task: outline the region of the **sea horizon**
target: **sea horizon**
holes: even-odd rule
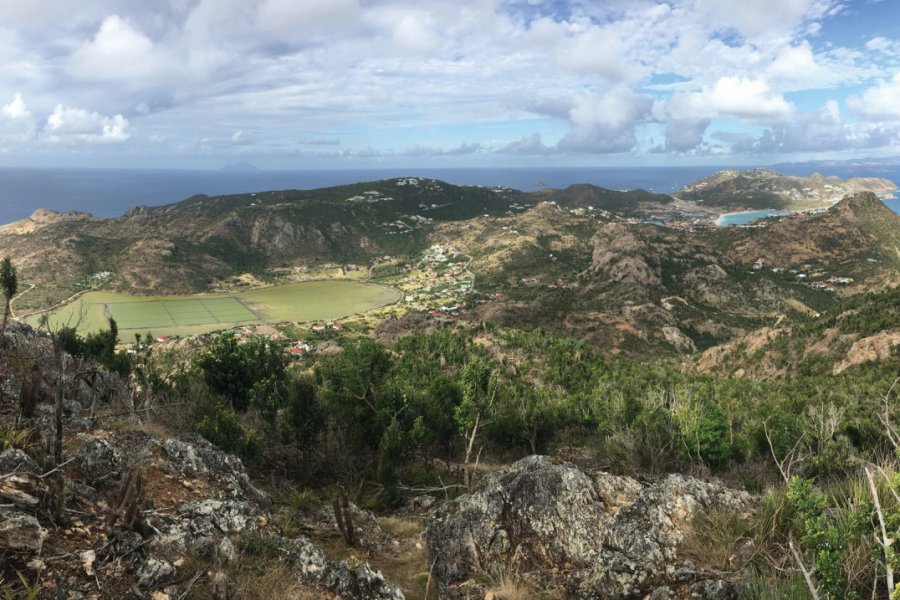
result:
[[[311,189],[400,177],[419,177],[437,179],[453,184],[511,188],[529,192],[544,188],[563,188],[576,184],[589,184],[619,190],[639,188],[658,193],[671,193],[696,180],[722,170],[723,166],[657,167],[636,167],[456,168],[392,168],[281,170],[250,170],[244,171],[179,169],[0,167],[0,225],[27,218],[36,210],[45,209],[59,212],[82,211],[103,218],[116,218],[135,206],[159,206],[178,202],[196,195],[214,196],[291,189]],[[856,166],[779,165],[775,170],[788,175],[809,175],[814,172],[841,177],[884,177],[900,187],[900,166],[879,166],[866,170]],[[900,198],[894,197],[884,201],[894,211],[900,213]]]

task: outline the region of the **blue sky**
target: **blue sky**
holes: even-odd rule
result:
[[[798,160],[897,156],[900,152],[900,0],[618,0],[581,2],[525,0],[97,0],[81,0],[74,15],[71,0],[0,1],[0,166],[216,168],[227,163],[250,162],[262,168],[343,168],[397,166],[571,166],[753,164]]]

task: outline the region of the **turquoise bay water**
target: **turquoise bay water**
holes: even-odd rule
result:
[[[730,225],[744,225],[763,218],[788,214],[788,211],[768,210],[753,211],[730,213],[723,214],[715,223],[721,227],[726,227]]]

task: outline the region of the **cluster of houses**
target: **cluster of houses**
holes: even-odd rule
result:
[[[114,275],[114,273],[110,271],[101,271],[84,277],[74,284],[76,290],[86,289],[94,289],[108,282]]]
[[[674,229],[691,232],[703,229],[711,229],[716,228],[714,214],[703,210],[692,210],[671,204],[642,209],[642,216],[627,216],[591,206],[571,208],[567,211],[574,216],[622,222],[633,224],[651,224],[663,226]]]
[[[473,290],[474,277],[467,267],[465,257],[450,245],[437,244],[427,249],[416,263],[408,262],[403,265],[404,275],[396,285],[404,292],[404,302],[412,308],[427,310],[438,316],[453,317],[461,313],[460,298]]]
[[[368,191],[364,191],[362,195],[358,195],[346,198],[346,202],[357,203],[375,203],[393,200],[393,197],[385,196],[379,191],[375,190],[370,190]]]
[[[816,269],[810,264],[804,264],[797,268],[787,269],[783,267],[775,267],[771,268],[771,272],[777,274],[782,274],[786,273],[801,281],[807,281],[810,287],[821,290],[831,292],[836,292],[835,285],[848,285],[854,282],[853,278],[832,275],[826,279],[819,279],[827,276],[826,272]],[[766,260],[760,257],[756,259],[752,267],[753,271],[758,271],[764,267]],[[818,280],[814,281],[808,281],[813,278]]]

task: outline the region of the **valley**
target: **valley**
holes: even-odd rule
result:
[[[345,599],[579,598],[749,600],[759,598],[807,598],[802,568],[809,564],[829,597],[886,596],[880,573],[881,550],[867,542],[880,527],[870,507],[875,497],[892,524],[899,516],[894,463],[900,363],[900,218],[871,191],[857,190],[824,207],[775,215],[749,224],[718,227],[714,221],[727,211],[771,210],[737,194],[711,208],[694,198],[577,185],[528,193],[407,177],[330,188],[194,198],[158,208],[136,208],[116,219],[42,211],[0,229],[0,255],[10,254],[18,278],[0,360],[0,578],[0,586],[51,598],[70,590],[86,597],[185,598],[278,597]],[[771,186],[783,185],[778,175],[755,172],[748,177]]]

